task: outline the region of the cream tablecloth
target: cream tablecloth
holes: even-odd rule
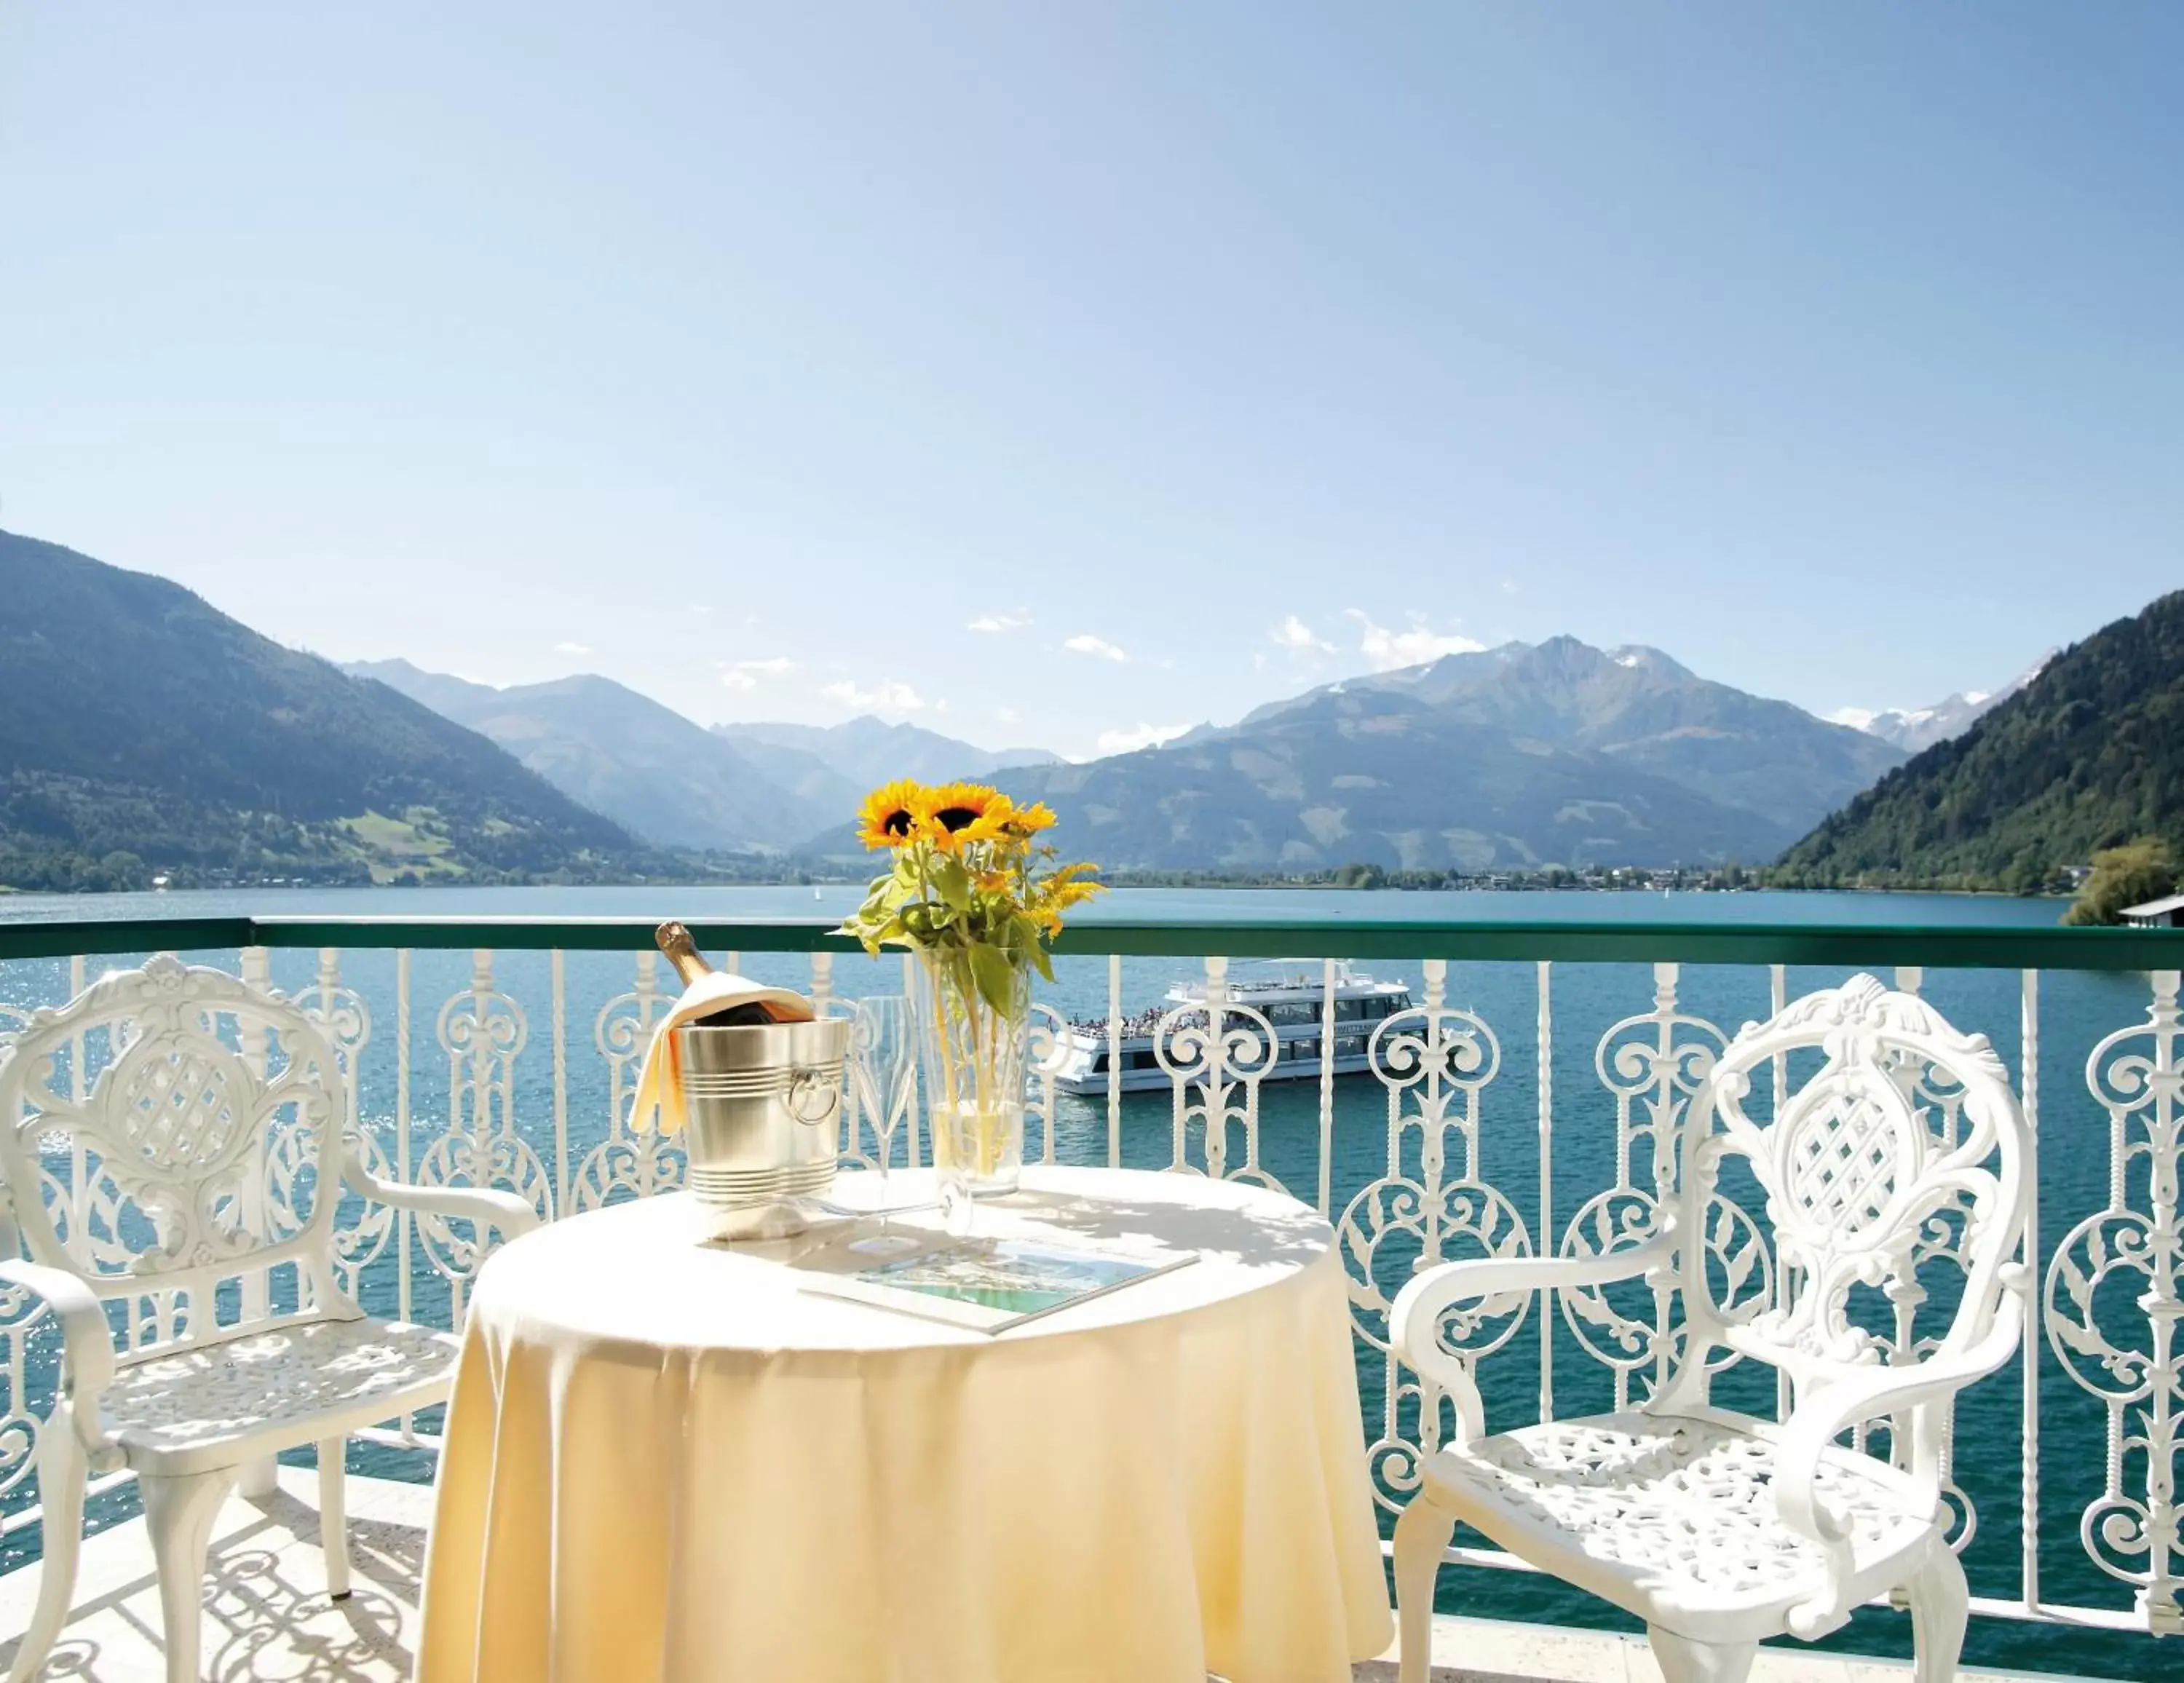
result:
[[[427,1565],[418,1683],[1196,1683],[1210,1671],[1245,1683],[1335,1683],[1390,1639],[1383,1568],[1368,1490],[1342,1276],[1327,1226],[1301,1204],[1262,1190],[1167,1173],[1031,1169],[1018,1200],[979,1209],[979,1232],[1195,1250],[1201,1261],[994,1336],[798,1289],[776,1246],[730,1248],[697,1242],[694,1207],[682,1195],[624,1205],[546,1227],[497,1255],[478,1279],[448,1421]],[[921,1184],[897,1174],[894,1199]]]

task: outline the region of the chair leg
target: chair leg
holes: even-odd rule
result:
[[[1908,1586],[1914,1641],[1914,1683],[1951,1683],[1956,1674],[1968,1621],[1968,1585],[1958,1557],[1937,1537],[1926,1564]]]
[[[138,1482],[156,1567],[163,1615],[167,1683],[197,1683],[200,1676],[203,1584],[209,1541],[218,1512],[236,1481],[238,1468],[231,1468],[185,1477],[140,1477]]]
[[[321,1441],[317,1446],[321,1542],[328,1595],[334,1601],[346,1599],[350,1593],[350,1563],[345,1503],[344,1438]]]
[[[63,1406],[44,1424],[36,1439],[36,1475],[42,1508],[42,1566],[37,1602],[9,1675],[9,1683],[27,1683],[40,1673],[64,1624],[72,1597],[81,1540],[87,1463],[70,1414]]]
[[[1744,1683],[1754,1659],[1758,1644],[1751,1642],[1723,1644],[1703,1643],[1649,1624],[1646,1636],[1667,1683]]]
[[[1435,1503],[1423,1490],[1400,1514],[1393,1536],[1394,1574],[1399,1627],[1399,1683],[1428,1683],[1434,1597],[1439,1568],[1454,1529],[1455,1515]]]

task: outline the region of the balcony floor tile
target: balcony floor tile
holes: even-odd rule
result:
[[[339,1603],[325,1593],[314,1470],[282,1467],[276,1493],[263,1498],[231,1497],[222,1509],[213,1541],[204,1624],[203,1676],[223,1683],[402,1683],[410,1677],[431,1495],[430,1487],[352,1476],[348,1484],[353,1594]],[[156,1580],[143,1522],[138,1519],[86,1539],[71,1617],[47,1664],[47,1676],[101,1683],[163,1683],[164,1675]],[[0,1578],[0,1669],[11,1663],[36,1599],[39,1569],[28,1567]]]
[[[315,1473],[282,1467],[276,1492],[265,1498],[230,1498],[214,1533],[202,1675],[219,1683],[398,1683],[410,1677],[431,1494],[429,1487],[359,1477],[349,1479],[354,1594],[341,1604],[326,1598],[317,1523]],[[136,1519],[86,1540],[73,1615],[49,1663],[47,1675],[92,1683],[163,1683],[157,1589],[142,1521]],[[1644,1641],[1612,1634],[1494,1620],[1443,1618],[1436,1621],[1435,1683],[1662,1683]],[[1763,1649],[1752,1683],[1907,1683],[1906,1665],[1785,1649]],[[38,1570],[27,1568],[0,1577],[0,1674],[10,1664],[37,1592]],[[1394,1653],[1357,1667],[1357,1683],[1396,1683]],[[1963,1671],[1960,1683],[1991,1683],[2029,1675]]]

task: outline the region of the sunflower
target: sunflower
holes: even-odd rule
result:
[[[923,811],[932,839],[944,849],[953,852],[968,844],[999,839],[1015,810],[1009,798],[990,787],[966,783],[954,783],[926,791]]]
[[[1045,804],[1039,802],[1026,806],[1014,806],[1007,821],[1007,828],[1013,834],[1026,838],[1053,827],[1056,822],[1056,816]]]
[[[859,838],[868,850],[902,846],[915,839],[928,822],[932,792],[913,780],[900,779],[879,787],[868,795],[859,810]]]

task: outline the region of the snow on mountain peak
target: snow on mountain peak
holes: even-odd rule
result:
[[[2052,649],[2020,676],[1998,691],[1967,690],[1956,693],[1934,705],[1916,709],[1868,709],[1846,706],[1825,716],[1829,721],[1875,735],[1912,754],[1963,733],[1988,711],[2013,696],[2031,682],[2053,657]]]

